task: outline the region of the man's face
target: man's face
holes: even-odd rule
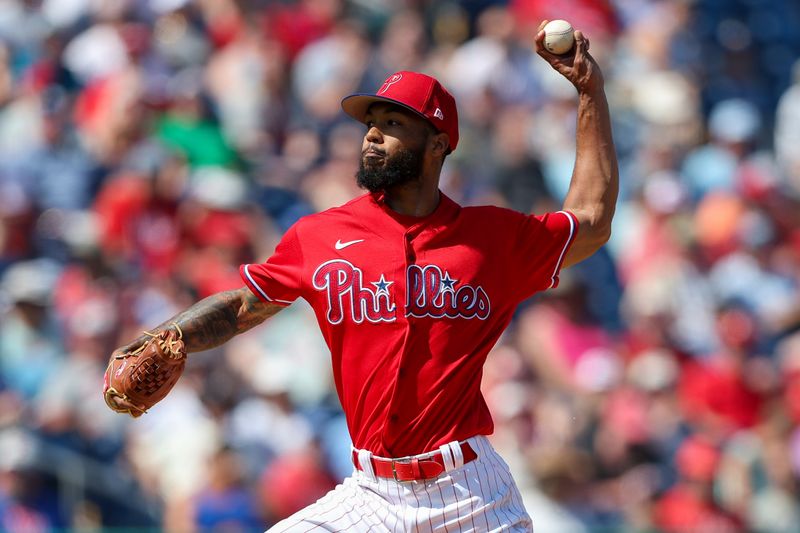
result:
[[[399,106],[379,103],[371,106],[365,119],[368,128],[363,140],[359,169],[356,175],[358,185],[371,192],[381,191],[419,179],[422,173],[428,137],[431,133],[431,129],[423,119]]]

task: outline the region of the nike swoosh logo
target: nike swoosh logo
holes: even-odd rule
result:
[[[345,242],[341,242],[341,240],[337,240],[335,244],[335,248],[336,250],[340,250],[352,245],[355,244],[359,243],[364,241],[364,239],[357,239],[359,240],[354,240]]]

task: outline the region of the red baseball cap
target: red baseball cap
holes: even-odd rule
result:
[[[455,150],[458,140],[458,118],[455,98],[434,78],[424,74],[410,71],[401,71],[393,74],[387,78],[375,94],[359,93],[346,96],[341,103],[342,109],[348,114],[363,123],[370,105],[376,102],[387,102],[397,104],[414,112],[432,124],[437,131],[447,133],[449,137],[449,152]]]

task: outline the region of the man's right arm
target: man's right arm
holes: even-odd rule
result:
[[[578,89],[579,98],[576,137],[576,159],[569,190],[563,204],[563,209],[573,214],[578,222],[578,230],[573,242],[563,260],[563,266],[570,266],[590,256],[609,239],[618,193],[618,166],[612,134],[610,114],[604,89],[604,82],[601,70],[589,52],[589,43],[581,31],[576,31],[574,52],[564,55],[556,55],[549,53],[544,45],[544,25],[548,22],[543,20],[536,37],[536,52]]]
[[[207,350],[222,345],[234,336],[244,332],[263,322],[286,306],[262,301],[246,287],[217,293],[203,299],[151,330],[149,335],[143,334],[132,342],[115,350],[114,354],[133,352],[151,338],[151,334],[156,334],[167,329],[180,329],[188,353]]]

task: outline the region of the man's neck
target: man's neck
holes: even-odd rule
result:
[[[424,217],[433,213],[439,204],[440,196],[437,183],[431,182],[426,183],[424,180],[421,182],[408,183],[386,190],[384,200],[391,209],[402,215],[417,217]]]

